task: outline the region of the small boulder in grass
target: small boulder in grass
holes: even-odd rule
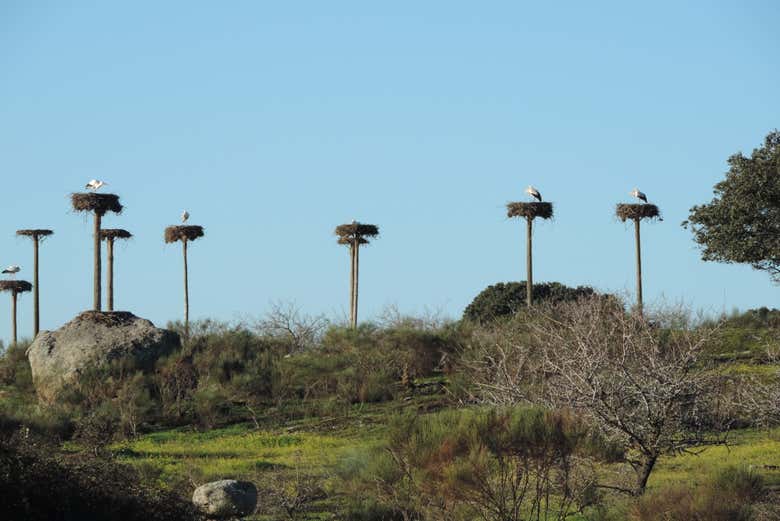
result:
[[[250,482],[227,479],[203,484],[194,491],[192,500],[195,505],[207,518],[216,519],[227,519],[247,516],[253,513],[257,504],[257,490],[254,484]]]

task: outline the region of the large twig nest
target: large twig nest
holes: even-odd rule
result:
[[[110,211],[118,214],[122,212],[123,208],[119,200],[119,195],[103,193],[88,192],[86,193],[73,193],[71,197],[74,210],[81,211],[94,212],[102,216]]]
[[[171,243],[179,241],[191,241],[204,236],[204,229],[202,226],[194,225],[173,225],[166,227],[164,235],[164,239],[166,243]]]
[[[379,229],[376,225],[354,222],[347,224],[343,224],[336,227],[335,233],[339,238],[337,243],[345,245],[360,244],[368,244],[368,238],[373,238],[379,235]]]
[[[660,212],[657,206],[653,204],[625,204],[621,203],[616,205],[616,215],[623,223],[627,220],[657,219],[660,218]]]
[[[0,291],[8,291],[16,293],[28,292],[32,290],[32,285],[30,282],[22,280],[0,280]]]
[[[553,218],[553,205],[549,202],[511,202],[507,204],[507,214],[508,218],[519,217],[534,219],[536,218],[547,219]]]
[[[21,236],[25,236],[30,237],[34,239],[38,239],[46,237],[52,235],[54,232],[48,229],[21,229],[16,231],[16,235]]]
[[[368,240],[361,237],[357,239],[351,238],[348,236],[344,237],[340,237],[337,242],[342,245],[348,245],[353,244],[357,241],[359,245],[368,244],[369,242]]]
[[[132,235],[129,231],[122,229],[101,229],[100,231],[101,239],[105,240],[124,239],[128,239],[132,237]]]

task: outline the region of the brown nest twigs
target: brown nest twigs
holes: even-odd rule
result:
[[[616,205],[616,215],[623,223],[627,220],[657,219],[660,218],[660,212],[657,206],[653,204],[626,204],[622,203]]]
[[[521,217],[533,219],[537,218],[548,219],[552,218],[553,214],[553,205],[549,202],[512,202],[507,204],[507,216],[511,218],[514,217]]]
[[[202,226],[194,225],[173,225],[166,227],[164,235],[164,239],[166,243],[171,243],[179,241],[191,241],[204,236],[204,229]]]
[[[103,215],[110,211],[118,214],[122,212],[123,207],[119,200],[119,196],[114,194],[88,192],[86,193],[73,193],[71,197],[73,208],[77,211],[83,211],[94,212],[98,214]]]
[[[379,228],[375,225],[359,223],[352,223],[348,224],[343,224],[336,227],[335,234],[342,238],[351,239],[365,237],[375,237],[379,235]]]
[[[114,239],[127,239],[132,238],[132,234],[128,231],[123,229],[101,229],[100,233],[103,240]]]
[[[0,280],[0,291],[10,291],[16,293],[28,292],[32,290],[32,285],[30,282],[22,280]]]
[[[41,238],[52,235],[54,232],[48,229],[21,229],[16,231],[16,235],[21,236],[25,236],[35,238]]]

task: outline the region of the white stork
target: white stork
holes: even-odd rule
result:
[[[98,190],[106,184],[108,184],[101,180],[91,179],[85,186],[85,188],[93,191],[97,191]]]
[[[529,185],[526,189],[525,192],[535,199],[540,202],[542,201],[542,197],[539,191],[535,188],[534,187]]]
[[[640,191],[636,188],[634,188],[630,193],[631,196],[637,198],[645,203],[649,202],[648,201],[646,196],[647,195]]]
[[[188,211],[186,210],[184,210],[181,215],[181,221],[182,223],[186,223],[190,215]]]
[[[11,265],[3,270],[2,269],[2,274],[7,274],[11,275],[12,278],[15,278],[15,274],[19,272],[21,268],[17,265]]]

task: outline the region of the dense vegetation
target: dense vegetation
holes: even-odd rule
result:
[[[187,500],[197,483],[231,476],[252,479],[261,491],[257,519],[444,520],[609,519],[730,519],[761,520],[777,514],[773,489],[780,484],[780,430],[776,429],[776,354],[780,345],[779,310],[760,309],[711,321],[694,322],[678,311],[648,314],[649,321],[630,316],[616,299],[593,297],[585,290],[578,296],[505,315],[502,320],[446,322],[390,315],[352,330],[281,306],[255,324],[229,324],[210,322],[191,324],[190,341],[148,370],[118,365],[88,372],[55,407],[38,406],[22,344],[5,349],[0,360],[0,481],[5,495],[0,500],[25,519],[58,519],[52,512],[70,512],[60,519],[191,519]],[[581,375],[583,370],[604,384],[597,388],[566,385],[559,377]],[[601,348],[604,356],[588,356],[590,367],[573,354]],[[42,497],[39,484],[45,475],[53,493]],[[604,408],[613,408],[618,427]]]

